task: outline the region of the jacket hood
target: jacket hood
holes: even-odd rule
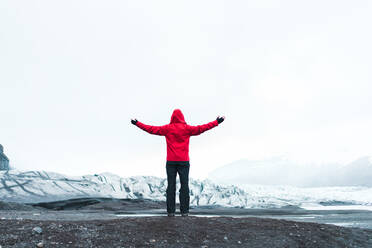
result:
[[[172,124],[173,123],[181,123],[186,124],[185,119],[184,121],[184,116],[180,109],[175,109],[172,114],[170,123]]]

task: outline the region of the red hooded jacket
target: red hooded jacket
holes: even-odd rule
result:
[[[165,136],[167,144],[167,161],[189,161],[189,142],[190,136],[198,135],[214,127],[218,126],[218,121],[216,120],[203,125],[193,126],[189,125],[185,122],[184,117],[180,109],[175,109],[172,114],[170,124],[165,125],[161,126],[153,126],[147,125],[138,121],[136,124],[138,127],[151,134]]]

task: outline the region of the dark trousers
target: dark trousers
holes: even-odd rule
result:
[[[189,193],[189,187],[188,183],[189,179],[189,165],[166,165],[167,176],[167,180],[168,184],[166,193],[167,211],[169,213],[175,213],[175,207],[176,185],[176,177],[178,172],[180,180],[181,186],[179,193],[180,207],[181,213],[189,213],[189,204],[190,200]]]

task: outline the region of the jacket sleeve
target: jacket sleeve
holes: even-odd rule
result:
[[[189,135],[193,136],[198,135],[204,132],[217,126],[218,126],[218,121],[216,120],[213,121],[206,124],[194,126],[188,126]]]
[[[147,125],[138,121],[137,120],[136,126],[147,132],[151,134],[165,136],[167,132],[167,127],[168,125],[159,126],[155,126]]]

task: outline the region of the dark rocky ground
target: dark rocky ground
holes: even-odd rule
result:
[[[61,202],[51,203],[47,206],[18,204],[14,203],[0,203],[0,247],[37,247],[37,245],[44,247],[205,247],[329,247],[372,247],[372,230],[357,228],[349,228],[332,225],[304,222],[297,222],[285,220],[267,218],[245,217],[236,218],[228,217],[199,217],[195,216],[183,217],[177,215],[173,217],[164,216],[164,203],[141,200],[128,200],[77,199],[69,201],[65,204]],[[118,217],[116,213],[138,210],[158,209],[159,215],[148,217]],[[60,209],[59,211],[51,209]]]
[[[4,247],[35,247],[41,242],[44,247],[331,247],[372,247],[372,231],[354,228],[347,228],[330,225],[311,223],[296,222],[281,220],[254,218],[208,217],[162,217],[130,217],[110,220],[66,221],[9,220],[0,220],[0,244]],[[32,230],[39,226],[42,230],[41,235]]]

